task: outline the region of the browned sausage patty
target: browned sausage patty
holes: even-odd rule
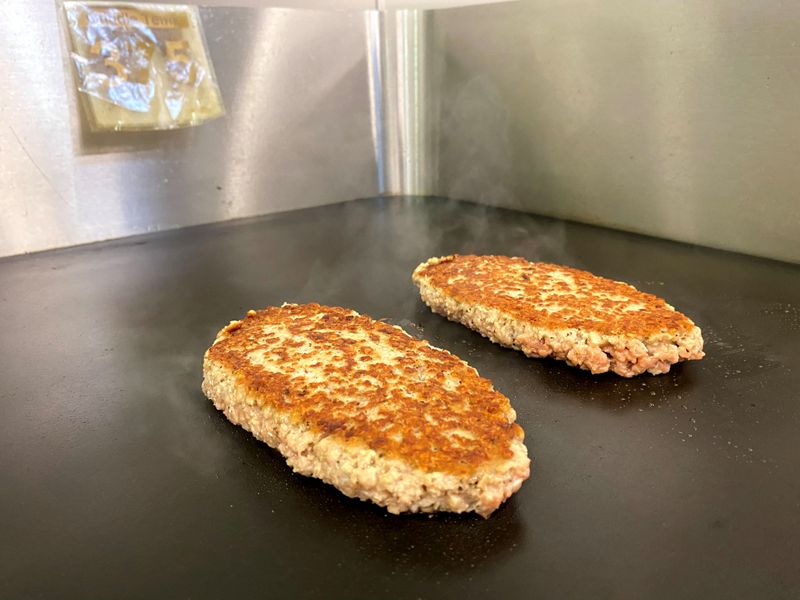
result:
[[[322,479],[347,494],[385,506],[391,512],[474,511],[487,517],[529,477],[530,463],[516,415],[508,400],[463,360],[410,336],[399,328],[346,309],[313,304],[287,305],[248,312],[246,317],[223,328],[205,355],[203,391],[226,416],[281,452],[296,472]]]
[[[690,319],[656,296],[639,291],[628,284],[599,277],[585,271],[547,263],[534,263],[518,257],[454,255],[430,259],[416,268],[412,276],[423,300],[434,311],[471,328],[499,344],[519,350],[532,357],[552,357],[595,373],[613,372],[628,378],[645,372],[656,374],[668,372],[672,364],[685,360],[695,360],[704,357],[701,331]]]

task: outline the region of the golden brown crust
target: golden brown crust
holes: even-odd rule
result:
[[[419,469],[461,475],[474,472],[478,467],[512,458],[511,443],[524,437],[507,398],[493,389],[492,384],[456,356],[411,337],[398,328],[345,309],[311,304],[267,308],[249,312],[242,321],[235,322],[222,330],[206,358],[228,366],[249,390],[257,393],[260,403],[285,412],[312,430],[334,436],[344,443],[363,444],[388,458],[398,458]]]
[[[604,335],[620,335],[643,338],[662,333],[672,334],[691,331],[695,326],[690,319],[675,310],[659,297],[640,291],[625,283],[606,279],[578,269],[546,263],[534,263],[518,257],[496,256],[453,255],[425,262],[414,273],[415,283],[425,279],[427,284],[462,303],[490,306],[527,323],[552,330],[580,329]]]

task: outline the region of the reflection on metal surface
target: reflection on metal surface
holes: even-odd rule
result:
[[[370,127],[363,13],[219,8],[202,10],[205,32],[229,116],[194,129],[156,133],[90,134],[81,130],[72,91],[68,91],[54,3],[13,1],[0,4],[0,106],[2,110],[0,125],[0,256],[232,218],[237,218],[373,195],[377,193]]]
[[[432,30],[432,12],[419,10],[400,10],[396,11],[373,11],[368,14],[367,32],[371,98],[373,107],[372,120],[376,159],[381,192],[391,194],[422,195],[434,193],[437,167],[436,143],[440,92],[440,70],[441,54]]]
[[[81,127],[72,92],[68,91],[53,2],[13,0],[0,4],[0,203],[0,256],[386,193],[447,195],[800,263],[800,169],[800,122],[795,115],[800,92],[800,5],[771,0],[755,3],[699,2],[633,4],[619,0],[537,0],[442,10],[331,11],[218,7],[202,10],[206,35],[229,116],[195,129],[161,133],[89,134]]]
[[[366,15],[367,35],[366,33],[370,101],[373,148],[376,165],[379,193],[386,194],[386,161],[384,124],[383,71],[382,67],[385,55],[383,48],[383,33],[384,25],[381,11],[368,11]]]
[[[796,115],[800,92],[800,4],[769,0],[756,3],[716,1],[630,3],[619,0],[532,1],[434,12],[434,26],[447,39],[438,193],[732,250],[800,262],[800,169],[800,121]]]

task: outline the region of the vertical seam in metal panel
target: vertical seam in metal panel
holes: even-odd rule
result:
[[[384,100],[382,92],[382,83],[383,39],[381,33],[381,20],[383,16],[382,12],[376,10],[367,12],[367,39],[368,83],[370,98],[370,109],[372,121],[372,133],[377,175],[378,190],[381,195],[386,193],[385,162],[385,139],[383,109]],[[376,6],[381,3],[381,0],[376,0]]]
[[[368,71],[373,140],[379,190],[380,194],[414,194],[429,193],[432,156],[428,114],[429,88],[427,79],[430,75],[428,49],[426,42],[430,27],[427,11],[412,9],[392,11],[379,10],[369,11],[367,17]]]

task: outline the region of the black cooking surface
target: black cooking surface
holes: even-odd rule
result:
[[[2,261],[0,265],[0,597],[98,597],[516,598],[799,598],[800,586],[800,267],[463,203],[429,199],[374,199]],[[348,498],[321,482],[293,474],[278,454],[228,422],[200,392],[202,355],[219,328],[250,309],[286,301],[341,305],[388,320],[467,360],[512,400],[534,461],[531,480],[487,521],[474,515],[392,516],[374,505]],[[455,252],[508,254],[573,265],[663,296],[703,328],[708,358],[674,368],[670,374],[625,380],[611,375],[593,376],[557,362],[527,359],[427,310],[409,279],[412,269],[427,257]]]

